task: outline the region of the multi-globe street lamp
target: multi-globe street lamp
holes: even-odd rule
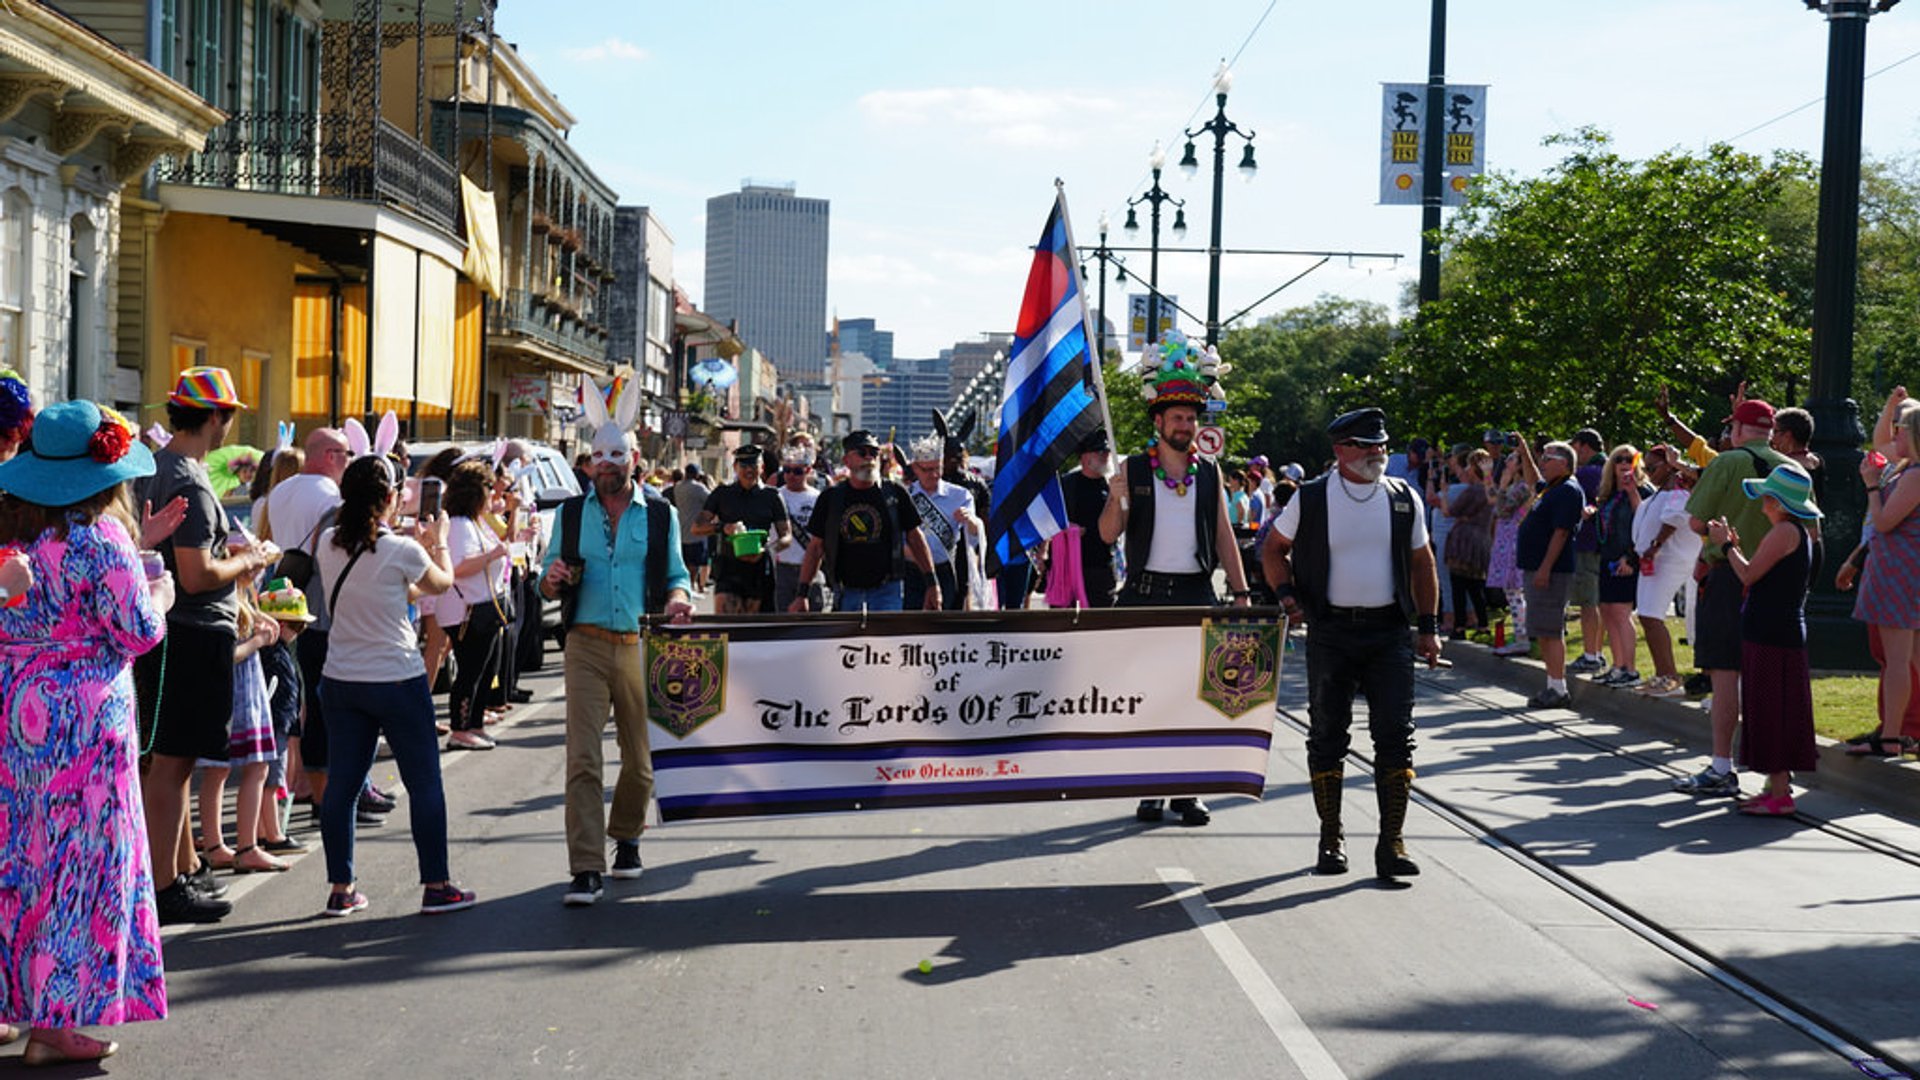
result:
[[[1139,228],[1136,207],[1143,202],[1150,203],[1150,257],[1148,287],[1146,341],[1150,345],[1157,341],[1161,297],[1158,286],[1158,266],[1160,243],[1161,205],[1170,201],[1177,209],[1171,229],[1176,240],[1184,238],[1187,228],[1184,213],[1184,201],[1173,197],[1159,186],[1166,155],[1160,144],[1156,141],[1149,156],[1152,184],[1148,191],[1128,201],[1128,212],[1123,228],[1131,235],[1137,235]],[[1215,244],[1218,239],[1217,213],[1216,209]],[[1189,145],[1189,157],[1193,148]]]
[[[1237,167],[1243,178],[1251,182],[1257,171],[1253,143],[1254,131],[1241,129],[1226,117],[1225,108],[1232,81],[1231,71],[1224,60],[1216,73],[1213,84],[1217,110],[1213,118],[1199,128],[1184,132],[1187,140],[1180,166],[1190,179],[1199,168],[1194,138],[1209,133],[1214,136],[1211,224],[1209,247],[1209,282],[1206,341],[1210,345],[1218,345],[1220,324],[1219,311],[1221,243],[1226,138],[1231,133],[1245,140],[1244,152]]]

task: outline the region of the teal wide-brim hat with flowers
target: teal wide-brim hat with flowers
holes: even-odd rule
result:
[[[16,455],[0,465],[0,491],[29,503],[49,507],[72,506],[124,481],[153,475],[155,467],[151,452],[138,441],[134,427],[116,411],[88,401],[70,401],[51,405],[37,413],[29,436]]]
[[[1784,463],[1777,466],[1763,479],[1748,479],[1741,482],[1744,493],[1750,499],[1756,500],[1769,495],[1775,498],[1790,515],[1805,519],[1820,519],[1824,515],[1812,502],[1812,483],[1808,474],[1796,464]]]

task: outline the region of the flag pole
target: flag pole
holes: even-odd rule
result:
[[[1082,290],[1083,332],[1088,342],[1096,396],[1099,402],[1102,421],[1114,452],[1109,457],[1108,468],[1112,469],[1118,450],[1118,440],[1111,418],[1104,381],[1103,326],[1101,335],[1093,333],[1090,321],[1093,317],[1091,306],[1085,303],[1083,282],[1075,282],[1076,288]],[[1056,177],[1056,194],[1068,249],[1067,265],[1077,272],[1080,265],[1064,191],[1064,181]]]

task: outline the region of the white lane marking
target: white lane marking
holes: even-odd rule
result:
[[[1192,874],[1184,868],[1158,868],[1158,876],[1167,885],[1305,1078],[1309,1080],[1347,1080],[1344,1072],[1226,922],[1210,907]]]

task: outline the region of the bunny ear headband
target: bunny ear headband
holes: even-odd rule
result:
[[[581,389],[583,413],[594,429],[591,445],[596,456],[609,456],[626,453],[632,449],[631,432],[637,419],[642,396],[630,369],[623,367],[616,371],[615,383],[618,387],[617,399],[610,413],[598,387],[590,380],[584,380]]]
[[[291,450],[294,444],[296,429],[293,423],[286,421],[282,421],[277,424],[277,442],[274,453],[277,454]]]

